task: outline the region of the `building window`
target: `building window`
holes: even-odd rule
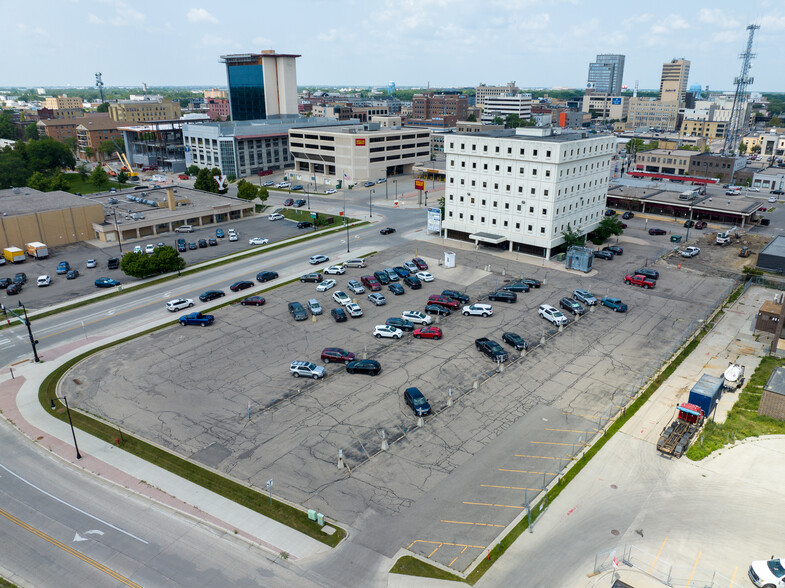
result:
[[[545,170],[545,177],[550,177],[551,173],[550,170]]]
[[[470,221],[474,221],[474,215],[472,214],[469,219]]]
[[[509,202],[505,202],[505,210],[509,210],[509,206],[510,208]]]
[[[520,223],[516,223],[515,227],[516,229],[520,229]]]
[[[507,169],[507,173],[511,173],[511,166],[508,166]]]
[[[481,217],[480,221],[481,223],[485,223],[485,217],[483,217],[485,216]]]
[[[521,148],[523,149],[520,149],[520,154],[522,157],[525,153],[525,149]]]
[[[536,191],[535,193],[535,188],[531,188],[530,191],[531,195],[535,195]]]
[[[494,183],[494,190],[498,190],[498,185],[499,187],[498,183]]]
[[[498,207],[498,201],[493,201],[493,207],[496,208]]]
[[[500,170],[500,166],[497,164],[495,167],[495,171],[498,172]]]
[[[486,201],[487,200],[483,199],[481,201],[482,206],[485,206],[486,205]]]
[[[533,206],[530,206],[529,209],[529,213],[532,214],[533,214],[534,210]]]
[[[486,162],[483,166],[483,169],[487,171],[488,169],[488,165]]]
[[[471,186],[474,187],[476,183],[476,181],[474,180],[471,181]]]
[[[547,197],[549,195],[549,191],[548,189],[544,189],[543,193],[545,194],[543,195]]]
[[[520,204],[516,206],[516,210],[521,213],[522,207]]]
[[[530,233],[533,229],[533,226],[532,225],[528,225],[528,229],[527,229]]]
[[[482,186],[483,188],[487,188],[487,182],[483,181]]]
[[[546,152],[546,157],[549,158],[551,157],[551,151],[549,150],[547,151]]]
[[[533,169],[532,171],[532,175],[535,176],[537,175],[537,169]]]
[[[473,204],[475,204],[475,198],[473,197],[470,198],[470,203]]]
[[[533,155],[535,158],[538,154],[538,151],[539,150],[535,149],[533,151]]]
[[[543,216],[547,215],[547,209],[545,208],[542,209],[542,214]]]
[[[500,147],[498,146],[495,147],[495,152],[498,153],[500,153]]]
[[[545,233],[545,229],[546,228],[542,227],[540,229],[541,234],[544,234]]]

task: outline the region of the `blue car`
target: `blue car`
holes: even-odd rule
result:
[[[628,308],[627,304],[623,303],[620,299],[612,297],[605,297],[601,299],[600,303],[605,306],[611,309],[615,312],[627,312]]]
[[[58,264],[56,269],[56,273],[60,275],[65,274],[70,270],[70,265],[67,261],[63,261]]]
[[[214,315],[208,315],[197,312],[181,316],[178,321],[181,326],[190,325],[198,325],[204,327],[208,326],[214,322]]]
[[[95,280],[95,286],[101,288],[109,288],[114,287],[120,285],[119,281],[107,277],[103,277]]]
[[[216,237],[219,238],[224,238],[224,233],[222,229],[216,229]]]

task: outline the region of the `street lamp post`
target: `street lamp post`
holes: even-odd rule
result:
[[[11,308],[4,305],[0,305],[0,309],[6,317],[8,312],[10,312],[18,319],[26,325],[30,342],[32,347],[34,358],[34,362],[40,362],[40,359],[37,353],[37,347],[38,341],[34,338],[31,327],[31,324],[28,318],[25,307],[20,300],[18,304],[23,311],[23,317]]]
[[[385,200],[388,200],[388,183],[389,182],[385,181]]]
[[[119,249],[122,256],[121,234],[120,236],[120,234],[118,226],[117,217],[117,207],[113,208],[113,213],[116,231],[118,242]]]
[[[176,240],[175,245],[175,249],[177,260],[177,265],[178,277],[181,277],[180,268],[180,258],[178,248],[178,244]]]
[[[375,189],[371,189],[369,193],[369,215],[371,219],[372,217],[372,194],[375,193]]]
[[[63,400],[65,405],[70,427],[72,432],[76,453],[76,459],[78,460],[82,458],[82,457],[79,451],[77,441],[75,436],[75,432],[70,413],[70,409],[67,400],[67,396],[60,397],[56,396],[51,399],[51,404],[50,408],[54,411],[56,407],[54,402],[55,398]]]
[[[346,230],[347,253],[351,252],[350,251],[349,233],[349,229],[348,220],[346,214],[346,193],[344,190],[344,209],[343,214],[344,218],[344,222]]]
[[[395,188],[396,192],[395,197],[396,202],[398,199],[397,181],[398,180],[394,180]]]

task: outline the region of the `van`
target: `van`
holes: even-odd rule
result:
[[[345,267],[359,268],[363,268],[367,266],[364,260],[359,258],[354,259],[350,259],[343,263]]]
[[[687,190],[689,191],[682,192],[679,197],[680,200],[692,200],[696,198],[699,192],[698,190]]]
[[[190,233],[194,232],[193,226],[189,225],[181,225],[175,229],[175,232],[182,233]]]

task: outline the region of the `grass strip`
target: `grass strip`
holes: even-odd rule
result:
[[[580,473],[605,445],[646,403],[654,393],[674,372],[681,364],[697,347],[705,335],[710,332],[714,325],[714,321],[701,327],[694,337],[649,384],[631,404],[623,409],[621,413],[602,435],[575,463],[545,495],[531,512],[532,523],[544,512],[544,508],[555,500],[568,485]],[[529,526],[528,517],[524,517],[496,545],[491,548],[489,553],[464,580],[470,585],[474,585],[508,549]],[[398,571],[397,561],[391,572],[428,577],[436,577],[432,574],[445,573],[441,569],[421,561],[419,566],[404,566],[400,568],[408,571]],[[730,304],[731,299],[735,301],[741,295],[743,285],[730,294],[724,305]],[[722,311],[719,311],[714,320],[721,315]]]
[[[727,416],[725,422],[720,424],[712,420],[706,422],[697,440],[691,445],[686,454],[689,459],[697,461],[724,447],[744,438],[765,435],[785,434],[785,422],[757,414],[764,387],[774,369],[785,365],[785,360],[768,356],[763,358],[743,389]]]
[[[417,558],[408,555],[402,557],[397,560],[390,572],[393,573],[452,581],[463,582],[463,579],[440,568],[428,564]]]
[[[108,191],[110,188],[123,189],[131,188],[139,184],[133,183],[134,184],[127,183],[123,185],[119,184],[117,181],[109,180],[107,186],[104,188],[100,188],[89,182],[89,180],[82,180],[78,173],[64,173],[63,175],[68,182],[69,186],[68,192],[74,194],[79,193],[84,194],[88,194]]]
[[[346,530],[330,523],[337,530],[331,535],[324,533],[316,522],[308,519],[306,513],[286,503],[273,499],[271,505],[269,497],[262,492],[202,467],[167,450],[124,432],[114,426],[76,410],[71,410],[71,416],[75,427],[110,444],[118,445],[122,449],[159,467],[243,506],[288,526],[331,547],[336,547],[346,535]],[[70,368],[94,354],[109,348],[155,332],[174,324],[167,323],[111,343],[106,344],[86,352],[60,366],[47,375],[39,389],[39,402],[50,414],[67,423],[67,416],[64,407],[57,398],[57,384]],[[53,401],[56,409],[50,409]]]

